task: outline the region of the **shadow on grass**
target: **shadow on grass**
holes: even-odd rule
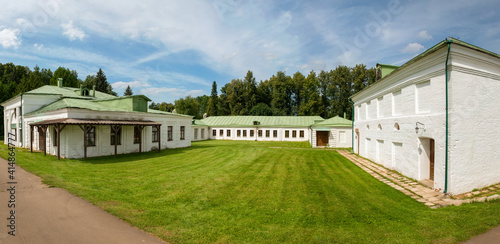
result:
[[[150,159],[154,159],[158,158],[172,155],[185,153],[190,151],[199,149],[206,148],[214,147],[214,145],[197,145],[195,144],[190,147],[178,148],[172,148],[162,149],[160,152],[156,151],[151,151],[139,153],[138,152],[134,153],[123,154],[102,156],[94,157],[88,157],[87,159],[81,158],[61,158],[60,162],[61,161],[77,161],[82,163],[97,164],[108,164],[139,161]],[[29,149],[21,148],[16,148],[16,152],[25,154],[25,156],[31,159],[42,158],[48,160],[59,161],[56,155],[47,154],[44,156],[42,151],[34,151],[32,154]],[[4,145],[1,140],[0,149],[7,151],[7,145]]]

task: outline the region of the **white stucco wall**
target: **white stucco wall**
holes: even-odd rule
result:
[[[308,127],[294,127],[290,128],[276,127],[209,127],[209,133],[210,139],[225,140],[242,140],[265,141],[308,141],[310,137],[310,131]],[[304,135],[303,137],[300,137],[300,131],[303,131]],[[216,130],[216,136],[213,136],[213,130]],[[285,131],[289,131],[289,135],[287,138]],[[262,136],[259,136],[259,130],[263,131],[262,132]],[[296,131],[296,135],[297,136],[293,137],[293,131]],[[228,129],[231,132],[229,137],[227,133]],[[266,136],[266,131],[269,131],[269,137]],[[274,131],[278,132],[277,133],[275,138]],[[222,129],[224,134],[219,133]],[[238,129],[240,132],[240,136],[238,136]],[[254,132],[253,136],[251,136],[252,131]]]
[[[210,139],[209,132],[209,127],[207,126],[192,125],[191,128],[192,135],[191,138],[192,141],[199,141],[206,140]]]
[[[443,71],[447,48],[442,48],[401,70],[369,88],[359,93],[352,98],[355,103],[355,133],[354,152],[417,180],[429,179],[429,152],[430,138],[435,141],[434,170],[434,188],[442,192],[445,187],[445,75]],[[449,100],[449,126],[448,193],[458,194],[500,182],[500,153],[494,148],[498,147],[500,112],[497,108],[500,101],[500,62],[497,58],[453,44],[450,61]],[[415,132],[416,122],[422,123],[419,132]]]
[[[349,127],[329,127],[329,132],[329,143],[328,141],[329,147],[336,148],[347,148],[351,147],[352,141],[352,129]],[[316,135],[317,131],[317,128],[313,127],[312,128],[312,136],[310,141],[312,146],[313,147],[317,147],[317,139]],[[325,129],[324,127],[323,130]]]

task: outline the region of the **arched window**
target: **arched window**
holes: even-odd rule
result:
[[[381,124],[378,124],[378,129],[381,130],[382,130],[382,128]]]
[[[394,125],[394,130],[400,130],[400,127],[398,123],[396,122]]]
[[[370,127],[369,124],[368,126],[367,124],[366,127],[369,131]]]

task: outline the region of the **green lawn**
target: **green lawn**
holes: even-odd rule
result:
[[[169,242],[176,243],[328,243],[336,242],[351,243],[458,243],[500,224],[500,201],[455,206],[432,210],[375,179],[334,151],[309,149],[307,143],[246,142],[238,141],[205,141],[193,143],[192,148],[165,150],[160,153],[156,152],[81,160],[58,160],[54,157],[17,149],[17,163],[25,169],[42,177],[46,184],[62,188],[89,201],[124,220]],[[5,158],[8,154],[4,143],[0,147],[0,156]]]

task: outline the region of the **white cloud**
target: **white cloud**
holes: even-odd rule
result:
[[[427,30],[424,30],[420,31],[417,35],[417,37],[424,40],[428,40],[432,39],[432,36],[428,34],[428,31]]]
[[[41,50],[44,46],[45,45],[36,43],[32,46],[35,48],[39,50]]]
[[[0,28],[0,39],[0,45],[1,45],[5,48],[12,48],[16,49],[21,45],[21,41],[20,36],[21,33],[19,29],[5,28],[4,29],[1,25]]]
[[[141,87],[148,87],[152,86],[147,82],[139,81],[135,81],[127,82],[119,81],[111,84],[113,88],[120,89],[126,89],[128,85],[129,86],[132,88]]]
[[[75,26],[74,26],[72,21],[70,21],[66,24],[62,24],[61,26],[62,26],[64,31],[63,34],[65,35],[72,41],[77,39],[82,40],[86,35],[81,29]]]
[[[198,96],[203,95],[204,91],[202,90],[191,90],[184,93],[187,95],[189,95],[194,97]]]
[[[418,43],[409,43],[405,48],[400,51],[403,53],[416,53],[424,49],[424,46]]]

